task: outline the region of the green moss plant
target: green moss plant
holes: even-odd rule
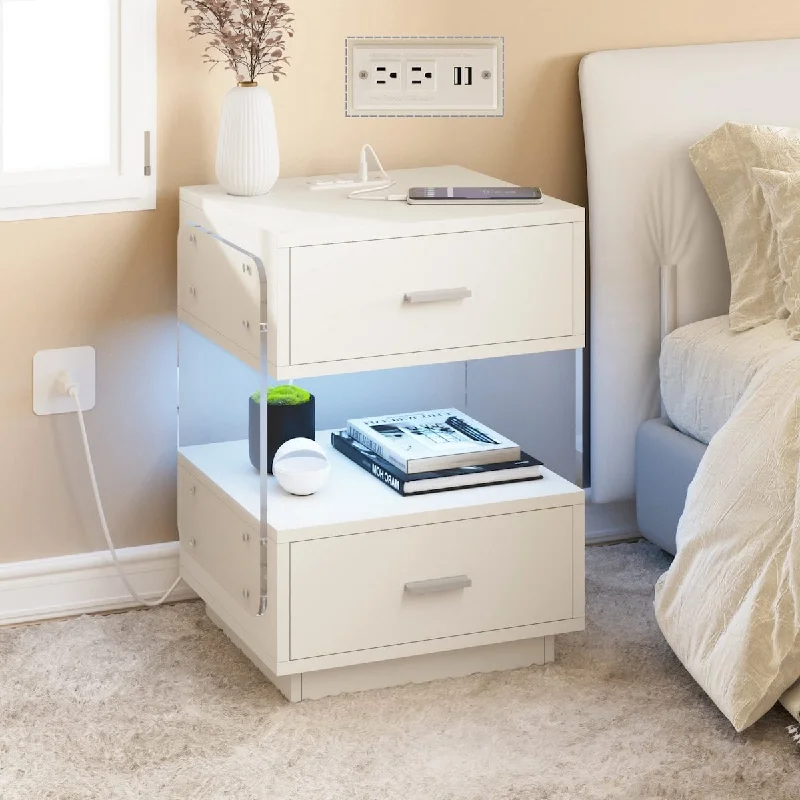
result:
[[[267,395],[267,401],[268,405],[300,405],[310,401],[311,397],[309,392],[299,387],[292,385],[279,385],[269,389]],[[261,392],[257,391],[251,397],[254,402],[260,404],[261,400]]]

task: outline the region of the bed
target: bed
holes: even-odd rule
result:
[[[701,457],[704,443],[686,436],[662,419],[659,362],[662,338],[676,328],[726,314],[730,295],[730,279],[720,224],[688,157],[688,147],[727,120],[800,127],[800,104],[786,100],[795,97],[800,71],[800,39],[601,52],[588,55],[581,62],[580,81],[588,172],[590,239],[589,412],[587,420],[589,449],[587,527],[591,531],[592,519],[620,519],[617,530],[603,529],[605,536],[631,533],[628,520],[635,516],[639,531],[668,551],[675,552],[674,532],[688,484]],[[616,509],[615,514],[602,514],[603,508]]]
[[[673,650],[738,731],[750,726],[779,698],[796,718],[800,707],[800,659],[800,344],[779,333],[780,322],[732,337],[724,319],[730,299],[730,273],[720,223],[688,156],[690,146],[727,122],[800,128],[800,106],[795,97],[800,75],[800,39],[594,53],[582,61],[580,75],[589,186],[590,253],[589,402],[589,500],[586,523],[603,508],[635,508],[637,530],[666,550],[678,555],[655,589],[655,616]]]
[[[659,363],[660,388],[663,416],[643,422],[637,431],[635,454],[636,516],[640,532],[663,549],[675,555],[675,535],[686,498],[687,489],[712,438],[728,420],[754,377],[776,354],[793,346],[786,333],[784,321],[777,320],[742,333],[731,332],[727,314],[684,325],[666,335],[662,342]]]

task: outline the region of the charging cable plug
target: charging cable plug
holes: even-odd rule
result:
[[[54,384],[55,390],[60,394],[67,396],[76,397],[79,390],[79,385],[72,378],[71,374],[66,370],[59,373],[56,378]]]
[[[367,147],[365,146],[361,148],[358,174],[359,182],[366,183],[369,181],[369,167],[367,155]]]
[[[369,200],[384,200],[406,199],[405,195],[379,196],[371,196],[373,192],[382,191],[393,187],[396,183],[385,171],[377,154],[371,145],[365,144],[362,148],[360,157],[359,170],[359,177],[362,182],[368,181],[369,177],[369,157],[371,156],[384,182],[376,186],[359,189],[350,193],[348,199]]]

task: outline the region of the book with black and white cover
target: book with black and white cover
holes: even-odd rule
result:
[[[408,474],[519,460],[521,451],[517,444],[454,408],[348,420],[347,433],[388,462]]]
[[[383,459],[344,431],[331,433],[331,443],[334,448],[374,477],[400,494],[404,496],[454,490],[473,487],[542,479],[540,461],[523,452],[518,460],[504,463],[471,466],[409,475]]]

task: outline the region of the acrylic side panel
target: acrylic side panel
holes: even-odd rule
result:
[[[253,613],[258,613],[266,592],[266,517],[262,506],[259,449],[250,445],[246,431],[250,424],[258,425],[262,410],[249,396],[267,384],[252,367],[254,362],[266,367],[266,348],[262,348],[267,326],[267,272],[260,253],[252,252],[182,214],[182,224],[179,233],[179,407],[179,465],[202,482],[209,493],[208,509],[197,522],[198,534],[181,537],[192,545],[185,559],[202,560],[205,549],[216,554],[205,558],[205,570],[215,582],[212,592],[237,593],[234,599]],[[220,403],[218,387],[227,377],[216,370],[216,352],[225,352],[225,364],[235,363],[239,379],[234,385],[247,388],[233,414]],[[242,542],[251,556],[236,561],[241,579],[222,574],[231,570],[229,554]],[[202,425],[202,419],[222,420],[223,431],[218,424]],[[242,528],[241,521],[250,521],[253,527]]]
[[[467,413],[520,444],[524,450],[545,463],[547,467],[571,482],[578,482],[578,462],[576,452],[576,425],[575,358],[574,351],[555,352],[475,361],[468,364],[468,400]]]
[[[261,368],[261,348],[260,323],[269,322],[268,360],[275,365],[288,363],[288,291],[281,291],[288,280],[289,252],[276,247],[272,236],[266,231],[214,207],[200,209],[183,200],[180,205],[180,228],[178,240],[178,314],[180,319],[257,371]],[[262,318],[261,303],[266,303],[266,320]]]
[[[288,607],[277,602],[276,595],[279,590],[288,591],[288,586],[282,585],[285,580],[280,571],[272,570],[267,562],[269,540],[268,531],[268,481],[270,477],[268,473],[268,405],[267,400],[270,383],[269,366],[271,352],[275,352],[271,339],[275,336],[277,327],[269,317],[267,304],[268,278],[264,265],[259,262],[259,276],[261,283],[260,330],[260,364],[257,394],[249,398],[248,437],[251,461],[255,462],[257,456],[253,453],[254,441],[258,440],[258,452],[260,487],[260,499],[261,585],[261,605],[258,613],[265,613],[269,603],[272,612],[288,615]],[[258,419],[258,436],[252,429]],[[276,631],[280,620],[276,619]]]

